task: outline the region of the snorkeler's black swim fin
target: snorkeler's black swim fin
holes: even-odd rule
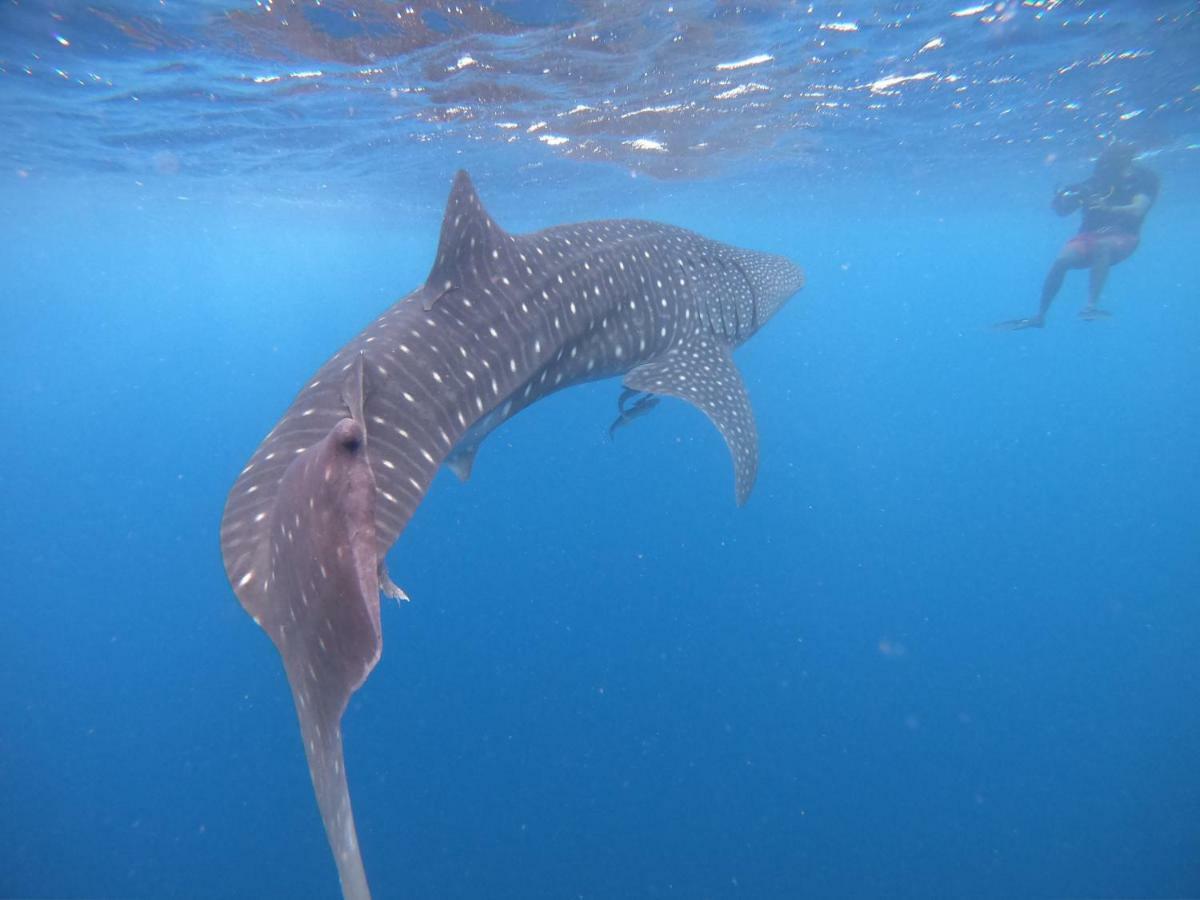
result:
[[[1032,317],[1008,320],[995,323],[992,327],[994,330],[1011,331],[1022,330],[1032,328],[1044,328],[1044,319],[1038,315]]]

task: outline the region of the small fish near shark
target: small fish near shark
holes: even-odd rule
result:
[[[272,639],[282,658],[294,699],[314,790],[345,898],[369,898],[344,769],[340,722],[350,697],[364,682],[381,655],[380,593],[407,600],[388,575],[384,559],[421,502],[441,464],[466,479],[478,448],[490,432],[534,402],[558,390],[595,379],[624,376],[617,427],[649,410],[661,395],[681,398],[702,410],[719,430],[732,453],[737,503],[745,502],[755,481],[758,461],[757,429],[745,386],[730,356],[805,284],[802,271],[787,258],[737,248],[677,227],[640,220],[594,221],[519,235],[506,233],[485,211],[466,172],[458,172],[446,206],[435,263],[424,285],[392,306],[319,369],[255,452],[230,491],[220,529],[225,571],[242,606]]]

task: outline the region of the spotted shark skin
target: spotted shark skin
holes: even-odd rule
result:
[[[623,376],[627,390],[682,398],[705,412],[727,441],[734,464],[736,500],[744,503],[755,481],[758,458],[757,430],[746,389],[730,355],[803,286],[803,272],[786,258],[735,248],[677,227],[635,220],[589,222],[515,236],[502,230],[484,209],[466,172],[458,172],[447,204],[435,263],[426,282],[383,314],[319,368],[253,455],[230,491],[220,531],[226,573],[243,607],[268,634],[280,652],[295,702],[310,773],[345,898],[370,897],[356,834],[344,767],[340,723],[349,698],[367,678],[381,654],[380,593],[403,598],[383,562],[444,463],[465,478],[480,442],[507,419],[553,391],[594,379]]]

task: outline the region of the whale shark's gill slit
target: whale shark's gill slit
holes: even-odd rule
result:
[[[731,258],[730,262],[740,275],[749,297],[749,305],[751,316],[750,327],[744,335],[739,333],[739,337],[742,341],[747,337],[756,333],[760,326],[759,317],[759,293],[752,279],[740,261],[735,258]]]
[[[619,407],[621,425],[646,413],[664,396],[680,397],[705,412],[724,436],[734,462],[736,498],[744,503],[756,477],[758,446],[753,411],[729,352],[758,328],[760,297],[771,312],[801,287],[801,272],[785,260],[740,250],[677,227],[627,219],[556,227],[528,235],[509,235],[489,216],[464,171],[454,177],[429,278],[330,358],[305,386],[241,471],[227,499],[220,532],[226,573],[242,605],[276,644],[291,687],[314,790],[345,897],[363,900],[370,896],[359,850],[344,764],[340,723],[350,697],[370,674],[382,651],[379,594],[407,599],[388,576],[384,556],[404,530],[443,463],[465,480],[486,437],[540,397],[589,380],[623,375],[637,402]]]

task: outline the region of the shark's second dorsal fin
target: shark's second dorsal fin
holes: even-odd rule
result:
[[[471,473],[478,449],[478,444],[472,444],[465,446],[461,446],[454,448],[444,461],[444,465],[458,478],[460,482],[465,483],[469,481]]]
[[[499,258],[502,246],[511,240],[485,210],[466,171],[461,169],[456,175],[444,214],[436,260],[426,281],[419,293],[424,308],[430,309],[439,298],[455,290],[478,283],[494,259]]]

